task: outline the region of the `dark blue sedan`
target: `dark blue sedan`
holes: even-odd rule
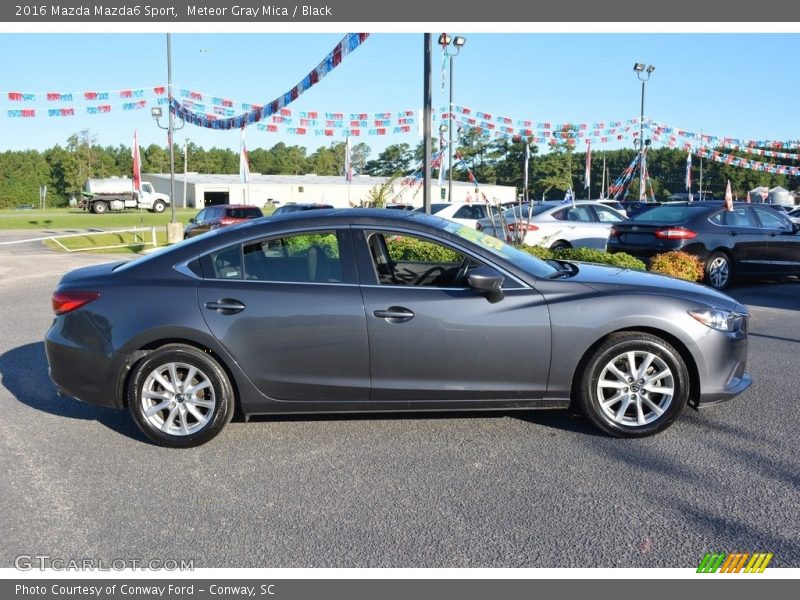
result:
[[[697,255],[705,263],[705,282],[714,288],[725,289],[734,278],[776,278],[800,274],[800,224],[796,224],[780,213],[765,205],[736,203],[732,210],[726,210],[724,202],[707,201],[703,202],[666,204],[656,207],[612,228],[607,248],[610,253],[625,252],[647,262],[657,254],[678,250]]]

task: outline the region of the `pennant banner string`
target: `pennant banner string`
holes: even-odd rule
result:
[[[347,55],[356,49],[368,38],[369,34],[365,33],[348,33],[326,57],[307,75],[289,91],[263,106],[254,106],[252,110],[234,117],[212,119],[205,115],[199,115],[187,109],[173,96],[170,109],[176,116],[193,125],[215,129],[223,129],[240,128],[248,124],[254,124],[269,116],[273,115],[295,100],[306,91],[315,85],[339,65]]]

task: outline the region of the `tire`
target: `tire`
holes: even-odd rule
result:
[[[96,214],[102,214],[108,212],[108,204],[104,201],[99,201],[92,204],[92,212]]]
[[[578,405],[583,413],[596,427],[616,437],[632,438],[649,436],[664,430],[672,424],[687,403],[689,396],[689,374],[684,361],[674,347],[657,336],[638,332],[622,332],[611,336],[590,356],[582,375],[578,397]]]
[[[217,362],[207,354],[189,346],[173,344],[155,350],[136,365],[130,378],[127,390],[128,409],[136,425],[151,440],[160,445],[177,448],[187,448],[201,445],[214,438],[231,419],[234,412],[234,395],[227,375]],[[177,390],[172,386],[176,378],[179,382]],[[187,380],[194,384],[186,388]]]
[[[720,290],[727,288],[731,281],[733,276],[733,266],[729,256],[723,252],[714,252],[709,257],[705,265],[705,269],[704,282],[711,287]]]
[[[570,249],[572,246],[567,242],[563,240],[559,240],[552,244],[550,248],[552,250],[557,250]]]
[[[158,200],[153,203],[151,210],[153,213],[157,213],[159,214],[164,212],[166,207],[166,205],[163,201],[159,200]]]

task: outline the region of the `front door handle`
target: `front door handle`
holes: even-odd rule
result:
[[[390,322],[395,323],[404,322],[412,319],[415,315],[412,311],[403,307],[392,306],[384,310],[375,310],[372,314],[376,317],[385,319]]]
[[[245,304],[238,300],[229,298],[223,298],[217,301],[210,301],[205,304],[206,309],[215,310],[222,314],[227,315],[239,313],[246,308]]]

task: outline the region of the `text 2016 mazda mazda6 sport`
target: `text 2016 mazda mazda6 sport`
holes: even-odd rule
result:
[[[412,212],[355,209],[307,211],[220,229],[134,261],[82,268],[65,275],[53,295],[54,322],[45,339],[51,377],[61,392],[90,403],[128,409],[140,429],[155,442],[174,447],[196,446],[213,438],[230,419],[237,404],[245,415],[286,413],[578,407],[595,426],[617,437],[652,435],[670,425],[687,403],[708,404],[734,397],[752,383],[746,371],[747,309],[727,296],[706,287],[648,273],[584,264],[540,261],[494,238],[450,221]]]

